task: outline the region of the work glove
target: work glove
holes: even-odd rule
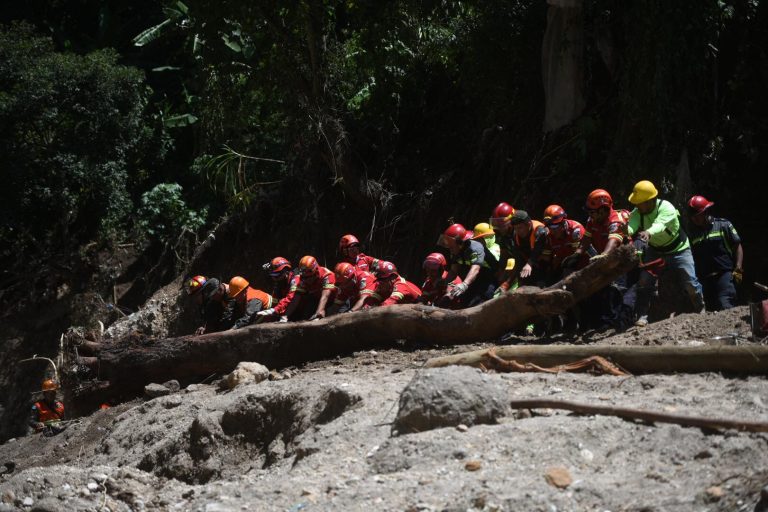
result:
[[[578,262],[581,256],[581,254],[575,253],[568,256],[562,260],[561,265],[564,268],[569,268],[575,266]]]
[[[590,257],[589,262],[591,263],[595,261],[597,261],[605,257],[607,255],[604,253],[600,253]]]
[[[200,326],[202,327],[197,328],[195,332],[196,335],[200,335],[204,334],[206,329],[205,326]]]
[[[255,314],[258,316],[269,316],[275,314],[275,309],[273,308],[268,308],[268,309],[260,311]]]
[[[287,316],[283,315],[282,317],[281,315],[278,322],[281,323],[287,323],[288,321],[288,320]]]
[[[733,280],[735,284],[739,285],[742,283],[743,277],[743,270],[740,268],[734,268],[732,272]]]
[[[468,287],[469,286],[465,283],[463,282],[455,286],[448,292],[448,296],[452,298],[456,298],[460,296],[464,293],[465,293]]]

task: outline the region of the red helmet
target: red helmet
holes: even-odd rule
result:
[[[515,208],[509,204],[505,202],[500,202],[494,209],[491,217],[489,223],[493,226],[501,226],[511,219],[515,212]]]
[[[423,263],[423,269],[429,269],[442,270],[447,266],[447,262],[443,254],[439,253],[430,253],[425,259]]]
[[[691,197],[688,203],[688,207],[693,214],[701,214],[709,208],[715,204],[710,201],[703,196],[698,195]]]
[[[335,274],[337,283],[342,285],[350,281],[354,281],[356,276],[355,266],[347,262],[339,262],[334,269]]]
[[[302,257],[299,263],[298,270],[301,276],[305,277],[314,276],[319,273],[319,266],[316,259],[312,256],[307,255]]]
[[[351,234],[347,234],[342,236],[339,242],[339,250],[342,251],[348,247],[357,246],[361,245],[358,238]]]
[[[200,291],[207,280],[206,276],[198,275],[191,278],[186,284],[186,290],[189,295],[193,295]]]
[[[398,275],[396,266],[392,263],[387,261],[380,261],[377,268],[376,273],[377,278],[385,280],[397,277]]]
[[[271,277],[276,277],[280,275],[284,270],[291,270],[292,266],[288,260],[282,257],[275,257],[270,261],[269,266],[269,273]]]
[[[608,206],[610,209],[613,205],[613,201],[611,196],[606,190],[602,189],[596,189],[591,192],[588,196],[586,203],[587,209],[592,210],[596,210],[603,206]]]
[[[564,209],[558,205],[554,204],[547,207],[544,212],[543,216],[543,220],[546,225],[559,224],[567,219],[567,215]]]

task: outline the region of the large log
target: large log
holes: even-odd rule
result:
[[[633,374],[664,373],[691,373],[718,372],[747,375],[768,375],[768,345],[752,345],[730,346],[726,345],[702,346],[667,346],[561,345],[549,346],[533,345],[501,346],[492,349],[498,357],[507,360],[514,360],[520,363],[532,363],[539,366],[550,367],[565,364],[591,356],[600,356],[606,358]],[[451,365],[462,365],[479,366],[487,360],[488,349],[484,349],[427,360],[426,367],[441,367]]]
[[[188,336],[157,341],[126,340],[80,347],[92,356],[79,361],[98,370],[99,379],[110,381],[108,388],[99,390],[97,400],[103,400],[108,393],[127,394],[139,392],[148,382],[162,382],[173,378],[186,381],[232,370],[241,361],[257,361],[269,367],[284,367],[393,343],[402,339],[445,345],[468,343],[495,339],[537,318],[562,313],[575,304],[608,284],[637,264],[633,247],[625,246],[547,289],[523,288],[472,308],[455,311],[419,305],[391,306],[331,317],[319,321],[254,325],[243,329],[198,336]]]

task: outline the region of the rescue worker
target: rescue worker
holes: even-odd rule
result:
[[[574,220],[569,219],[565,211],[561,206],[554,204],[547,207],[544,212],[543,220],[549,231],[548,246],[543,253],[548,256],[548,263],[550,275],[549,279],[550,284],[558,281],[565,275],[586,265],[586,257],[567,259],[579,249],[585,230],[582,224]],[[563,265],[564,260],[568,260],[567,264]]]
[[[588,194],[585,204],[585,209],[589,216],[579,248],[563,260],[563,265],[568,266],[583,262],[588,256],[590,260],[602,258],[628,241],[627,232],[628,212],[614,209],[614,202],[609,192],[604,189],[595,189]],[[629,298],[631,303],[625,303],[624,294],[627,288],[626,277],[622,276],[611,284],[603,288],[584,301],[579,309],[579,325],[582,330],[593,328],[600,330],[612,327],[618,330],[624,330],[634,322],[634,294]]]
[[[451,224],[438,239],[437,244],[448,249],[450,254],[451,264],[445,280],[451,282],[463,273],[462,282],[456,285],[447,293],[451,299],[458,299],[463,307],[471,307],[493,298],[497,283],[495,273],[498,263],[496,259],[486,246],[472,239],[472,235],[462,224]]]
[[[422,266],[426,275],[425,280],[421,288],[422,294],[419,301],[425,304],[444,308],[453,309],[459,308],[461,304],[457,298],[451,298],[448,294],[453,288],[461,283],[461,279],[458,275],[450,282],[447,281],[448,274],[447,269],[447,261],[443,254],[439,253],[430,253],[425,259]]]
[[[43,399],[33,404],[29,422],[29,426],[36,432],[43,432],[48,426],[53,433],[57,433],[63,429],[57,428],[57,423],[61,422],[64,418],[65,410],[63,402],[56,400],[58,385],[53,379],[45,379],[42,384]]]
[[[274,307],[265,309],[257,313],[259,323],[278,320],[281,322],[287,322],[288,318],[286,314],[289,305],[294,301],[296,290],[298,289],[300,278],[299,274],[293,271],[291,263],[285,258],[279,256],[274,258],[268,263],[262,266],[267,271],[274,284],[272,293],[273,299],[276,303]]]
[[[691,246],[697,274],[703,288],[704,301],[708,310],[718,311],[735,307],[737,298],[734,283],[738,284],[742,281],[744,255],[740,237],[731,222],[726,219],[713,217],[708,210],[715,204],[702,196],[697,195],[690,198],[688,205],[691,224]]]
[[[399,304],[409,304],[417,302],[422,293],[419,287],[399,275],[394,264],[386,261],[380,261],[377,267],[376,276],[377,281],[374,294],[369,299],[371,304],[380,303],[379,306],[387,306]]]
[[[628,215],[624,215],[613,208],[614,204],[611,196],[605,189],[594,189],[587,197],[585,208],[589,216],[581,242],[579,247],[570,258],[577,260],[583,258],[585,253],[591,258],[606,254],[619,247],[627,240],[627,226]]]
[[[228,289],[228,285],[215,278],[206,278],[203,276],[195,276],[188,281],[187,286],[188,294],[192,295],[195,301],[200,306],[200,316],[202,324],[195,330],[195,334],[201,335],[210,332],[215,332],[228,329],[232,324],[225,315],[229,301],[227,295]],[[204,282],[200,285],[201,280]]]
[[[228,296],[231,300],[229,307],[228,315],[233,321],[231,329],[239,329],[249,325],[257,320],[257,313],[265,309],[271,308],[273,304],[273,297],[261,290],[250,287],[248,281],[244,278],[240,276],[235,276],[230,281],[228,287]]]
[[[360,243],[357,237],[351,234],[347,234],[342,236],[339,242],[339,252],[342,257],[342,261],[350,263],[360,270],[371,272],[375,271],[380,260],[362,253],[360,247]]]
[[[508,264],[504,264],[504,270],[503,288],[509,289],[516,278],[519,277],[522,283],[537,286],[544,286],[544,264],[548,256],[546,253],[548,245],[549,231],[542,222],[531,219],[527,212],[523,210],[515,210],[511,217],[502,227],[502,231],[496,230],[500,234],[501,256],[502,261],[507,262],[512,258],[516,263],[516,268],[510,272],[506,270]]]
[[[346,312],[353,312],[362,309],[366,302],[375,292],[376,284],[376,279],[374,275],[369,272],[357,269],[355,266],[348,262],[339,262],[334,269],[336,284],[338,290],[332,307],[332,311],[341,313]]]
[[[472,239],[478,241],[484,245],[498,261],[500,258],[501,247],[496,242],[495,232],[489,223],[477,223],[473,229],[473,235]]]
[[[302,257],[297,268],[298,280],[293,281],[289,292],[292,296],[285,309],[284,316],[291,320],[312,320],[325,318],[327,304],[333,303],[337,290],[335,286],[335,276],[333,272],[326,268],[319,265],[313,256],[307,255]],[[277,307],[273,310],[264,312],[269,315],[279,312]],[[280,306],[283,301],[277,305]]]
[[[692,304],[697,311],[703,309],[702,287],[697,278],[689,241],[687,236],[681,227],[678,210],[668,201],[658,198],[658,191],[652,182],[645,180],[636,183],[628,200],[636,207],[630,214],[628,226],[628,234],[649,243],[643,259],[650,260],[661,257],[667,270],[677,270],[680,274]],[[637,298],[635,303],[636,325],[641,327],[648,324],[648,313],[652,296],[655,290],[656,280],[650,272],[641,272],[637,288]]]

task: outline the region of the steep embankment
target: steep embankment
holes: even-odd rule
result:
[[[715,374],[618,377],[577,374],[485,374],[470,368],[422,369],[427,358],[487,346],[476,345],[440,350],[423,347],[360,353],[281,372],[279,379],[222,390],[216,383],[192,385],[177,393],[147,401],[137,401],[93,414],[56,437],[30,436],[0,445],[0,462],[14,469],[1,477],[0,492],[2,507],[41,510],[188,510],[614,510],[753,510],[768,479],[768,434],[709,432],[675,425],[634,423],[613,417],[578,415],[556,410],[512,411],[497,405],[500,416],[490,424],[472,424],[472,418],[501,395],[511,399],[543,397],[705,416],[768,422],[768,382],[764,377],[728,378]],[[687,344],[718,341],[715,336],[746,332],[745,307],[725,313],[686,316],[599,340],[603,343]],[[416,433],[394,433],[393,426],[402,390],[427,375],[433,384],[432,400],[450,400],[468,425],[433,429]],[[558,466],[568,472],[558,488],[544,477]]]

